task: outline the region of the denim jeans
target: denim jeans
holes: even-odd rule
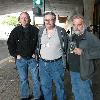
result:
[[[70,72],[71,77],[72,91],[74,95],[75,99],[76,100],[93,100],[93,94],[91,88],[92,83],[91,80],[84,80],[86,81],[81,80],[80,75],[80,73],[76,72]]]
[[[29,96],[29,88],[28,73],[28,69],[30,71],[32,76],[32,80],[34,84],[33,85],[33,94],[34,98],[39,98],[40,96],[40,84],[38,80],[38,67],[37,67],[35,59],[31,58],[32,59],[26,59],[20,58],[22,59],[17,59],[16,62],[17,70],[19,75],[20,81],[20,90],[21,98],[28,98]]]
[[[42,89],[45,100],[52,100],[52,82],[54,82],[56,87],[56,92],[58,100],[67,100],[65,99],[64,86],[64,72],[62,59],[59,60],[54,62],[46,62],[41,59],[40,58],[39,65],[39,74],[42,87]]]

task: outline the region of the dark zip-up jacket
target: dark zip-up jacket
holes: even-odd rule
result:
[[[34,27],[36,26],[29,25],[25,28],[24,29],[21,25],[16,27],[12,30],[7,42],[9,52],[11,55],[12,56],[16,57],[17,55],[21,55],[23,57],[32,57],[32,55],[33,55],[35,51],[38,38],[38,30],[39,32],[38,28]]]
[[[80,42],[79,47],[83,49],[83,51],[80,57],[80,75],[81,79],[85,80],[90,79],[92,78],[95,72],[95,68],[93,60],[96,59],[100,59],[100,41],[93,33],[86,31],[85,32],[85,36],[83,41],[81,41],[81,44]]]
[[[82,54],[80,56],[80,76],[82,80],[87,80],[92,78],[94,74],[95,70],[94,64],[92,63],[94,63],[93,60],[95,59],[99,59],[100,57],[100,41],[93,33],[89,32],[86,30],[85,29],[84,36],[79,43],[79,48],[83,49],[82,50]],[[69,49],[68,50],[69,52]]]

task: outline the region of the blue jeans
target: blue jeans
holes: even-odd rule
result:
[[[93,100],[93,94],[91,88],[92,83],[91,80],[84,80],[86,81],[81,80],[80,75],[80,73],[76,72],[70,72],[71,77],[72,91],[74,95],[75,99],[76,100]]]
[[[19,75],[20,81],[20,90],[21,98],[28,98],[29,96],[29,88],[28,73],[28,68],[30,71],[32,76],[33,84],[34,82],[33,87],[33,92],[34,98],[39,98],[40,96],[40,84],[38,80],[38,67],[37,67],[35,59],[31,58],[32,59],[26,59],[20,58],[22,59],[17,59],[16,62],[17,70]]]
[[[56,92],[58,100],[67,100],[65,99],[64,86],[64,72],[62,59],[59,60],[54,62],[46,62],[41,59],[40,58],[39,65],[39,74],[42,87],[42,89],[45,100],[52,100],[52,82],[54,82],[56,87]]]

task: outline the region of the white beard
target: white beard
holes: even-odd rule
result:
[[[84,33],[85,27],[80,31],[78,30],[75,31],[74,29],[72,32],[72,34],[80,35]]]

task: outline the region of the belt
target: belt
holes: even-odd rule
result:
[[[27,60],[32,59],[32,57],[22,57],[22,58]]]
[[[63,58],[61,56],[60,58],[52,60],[46,60],[42,58],[40,60],[44,61],[45,62],[54,62],[59,60]]]

